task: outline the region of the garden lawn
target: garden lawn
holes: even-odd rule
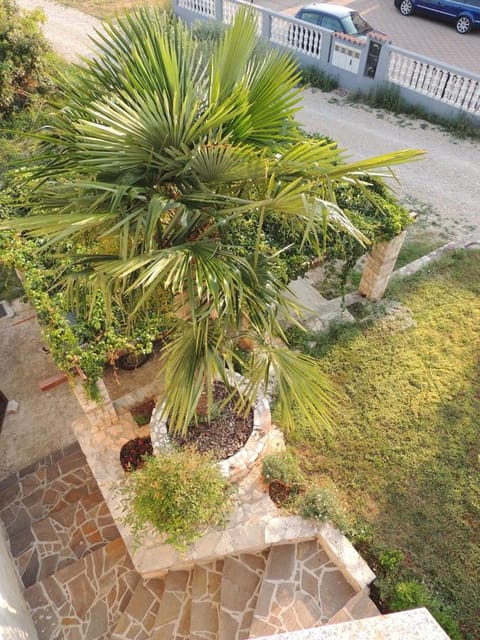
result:
[[[333,435],[326,438],[316,436],[300,425],[291,443],[309,476],[317,483],[328,477],[335,482],[353,518],[369,525],[373,534],[373,547],[377,552],[398,549],[405,554],[402,578],[423,580],[442,601],[450,606],[466,637],[479,640],[480,634],[480,254],[477,250],[454,254],[415,277],[394,284],[386,297],[400,301],[411,313],[417,326],[399,330],[395,323],[384,318],[366,327],[341,330],[322,350],[327,352],[319,358],[322,369],[329,372],[340,388],[340,399]]]

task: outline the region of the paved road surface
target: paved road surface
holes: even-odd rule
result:
[[[427,159],[396,169],[402,184],[398,188],[399,195],[408,197],[411,208],[420,211],[420,219],[455,236],[480,229],[480,144],[476,142],[455,140],[448,134],[426,123],[417,123],[409,119],[371,110],[364,106],[350,104],[340,90],[330,95],[307,89],[303,101],[303,109],[298,113],[298,118],[308,130],[327,135],[336,140],[356,158],[362,158],[402,148],[421,148],[427,151]],[[45,0],[19,0],[22,5],[32,7],[41,4],[48,16],[46,31],[55,48],[69,59],[88,54],[88,34],[101,24],[94,19],[79,12]],[[355,0],[363,3],[368,0]]]

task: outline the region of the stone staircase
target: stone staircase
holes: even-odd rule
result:
[[[364,591],[357,592],[347,581],[338,566],[331,561],[316,539],[277,545],[257,552],[226,556],[209,563],[169,572],[160,578],[143,579],[136,571],[79,446],[73,445],[0,482],[0,516],[8,533],[11,552],[40,640],[240,640],[379,615],[378,611]]]

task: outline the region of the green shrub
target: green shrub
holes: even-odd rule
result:
[[[302,84],[311,86],[319,89],[324,92],[330,92],[338,87],[338,80],[323,72],[313,65],[312,66],[302,67],[301,72],[301,78]]]
[[[274,481],[278,481],[292,487],[296,486],[300,487],[304,480],[298,463],[295,457],[290,452],[282,452],[266,455],[262,461],[262,474],[265,480],[269,482]]]
[[[157,456],[147,457],[142,469],[132,473],[119,488],[124,512],[124,522],[131,527],[137,544],[148,527],[152,526],[159,532],[166,535],[166,542],[179,549],[183,549],[197,538],[207,526],[220,524],[223,520],[230,501],[228,481],[221,473],[210,457],[192,448],[173,449]]]
[[[298,500],[297,505],[298,511],[301,516],[307,519],[313,519],[322,522],[328,521],[339,529],[343,531],[347,528],[346,515],[342,506],[339,502],[338,496],[334,486],[325,485],[320,487],[311,488],[302,496]]]
[[[385,574],[393,573],[397,572],[399,568],[402,564],[404,560],[404,554],[399,550],[387,550],[380,554],[379,560],[379,564],[381,568]]]
[[[458,625],[450,613],[438,599],[431,595],[425,586],[417,581],[412,580],[410,581],[399,582],[394,585],[391,593],[388,598],[388,603],[391,610],[396,611],[421,607],[426,607],[452,640],[462,640],[463,636]]]
[[[0,114],[9,114],[15,110],[21,109],[30,99],[31,94],[42,89],[48,85],[46,74],[46,62],[45,57],[49,47],[43,35],[41,26],[45,19],[42,10],[26,11],[20,9],[14,0],[0,0]]]

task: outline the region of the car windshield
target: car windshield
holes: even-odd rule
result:
[[[344,32],[350,35],[362,34],[367,32],[372,29],[368,22],[358,13],[354,12],[341,20],[344,30]]]

